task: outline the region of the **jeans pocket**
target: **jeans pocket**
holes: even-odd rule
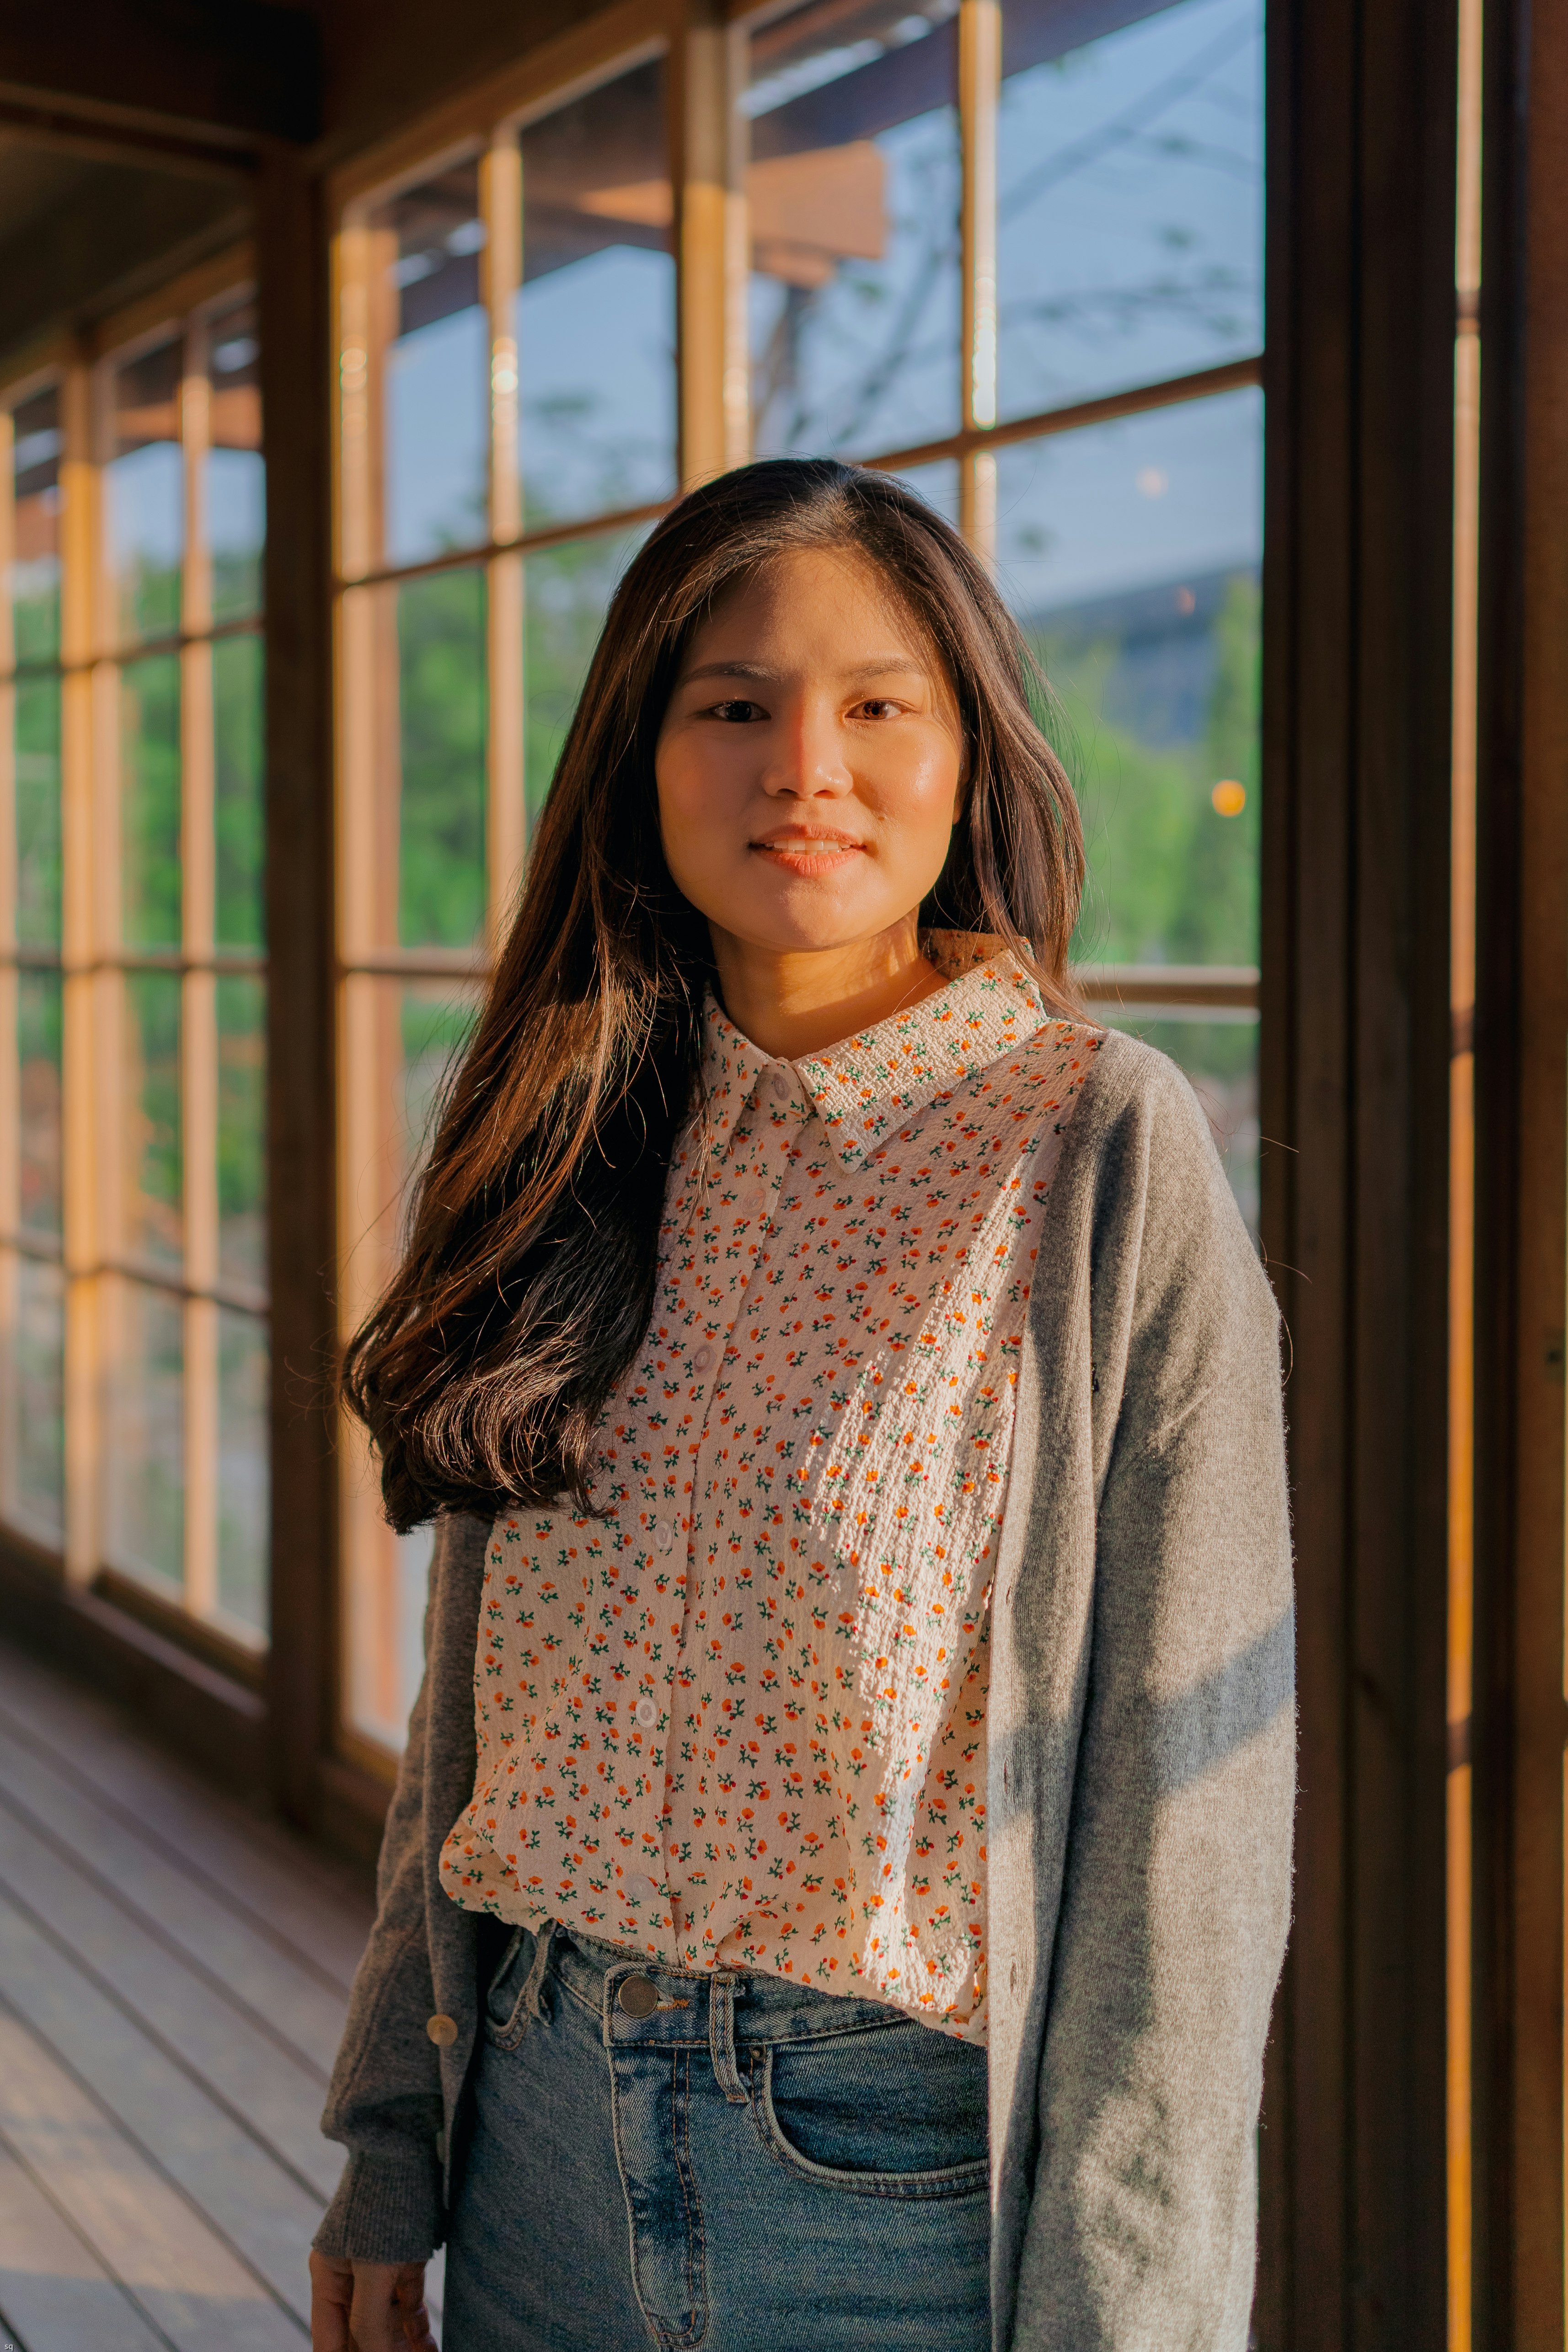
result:
[[[988,2184],[986,2052],[911,2020],[885,2029],[767,2046],[754,2105],[769,2153],[799,2175],[827,2185],[866,2195],[918,2198],[956,2197],[984,2192]]]
[[[487,1990],[484,2011],[484,2029],[487,2040],[500,2050],[514,2051],[524,2038],[531,2021],[525,2002],[535,1948],[535,1939],[525,1928],[517,1927]]]

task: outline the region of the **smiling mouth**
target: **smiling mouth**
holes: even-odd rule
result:
[[[800,875],[813,875],[835,870],[862,850],[864,845],[852,836],[836,832],[779,832],[751,841],[751,850]]]

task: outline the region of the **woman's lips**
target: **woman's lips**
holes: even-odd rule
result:
[[[798,875],[808,876],[830,873],[846,865],[864,845],[857,840],[842,834],[826,832],[807,834],[778,833],[753,841],[749,847],[756,853]]]

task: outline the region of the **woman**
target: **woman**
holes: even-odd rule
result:
[[[400,1273],[348,1353],[347,1393],[378,1444],[392,1525],[437,1517],[426,1664],[381,1860],[381,1901],[324,2121],[351,2155],[313,2255],[318,2347],[423,2346],[423,2265],[445,2239],[447,2352],[622,2352],[647,2343],[718,2352],[1243,2347],[1255,2259],[1253,2146],[1266,2023],[1286,1932],[1293,1750],[1289,1549],[1275,1312],[1193,1097],[1168,1062],[1078,1014],[1065,970],[1082,867],[1071,790],[1031,715],[1030,656],[982,567],[940,518],[889,479],[826,461],[754,465],[692,493],[653,532],[619,589],[544,813],[518,913],[435,1140]]]

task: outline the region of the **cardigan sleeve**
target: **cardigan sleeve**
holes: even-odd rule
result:
[[[1288,1926],[1294,1775],[1293,1617],[1277,1311],[1195,1098],[1171,1065],[1135,1048],[1142,1066],[1098,1151],[1088,1280],[1098,1497],[1086,1683],[1039,2084],[1038,2164],[1023,2235],[1012,2346],[1029,2352],[1244,2352],[1255,2258],[1255,2149],[1264,2042]]]
[[[433,1748],[443,1747],[443,1725],[432,1731],[432,1709],[463,1712],[469,1689],[443,1670],[446,1648],[461,1648],[465,1627],[471,1663],[473,1612],[454,1605],[475,1523],[447,1517],[438,1523],[425,1619],[426,1670],[413,1711],[379,1857],[377,1917],[356,1975],[321,2126],[324,2135],[347,2145],[350,2158],[314,2242],[316,2251],[336,2257],[382,2262],[423,2261],[444,2235],[442,2133],[444,2114],[441,2054],[425,2030],[437,2008],[427,1924],[429,1823],[442,1799],[431,1789]],[[456,1617],[455,1643],[444,1620]]]

